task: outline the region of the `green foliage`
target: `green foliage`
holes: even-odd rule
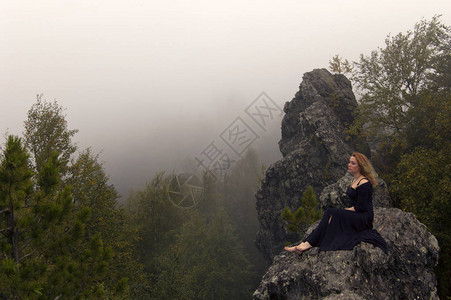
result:
[[[391,190],[394,197],[400,201],[400,206],[406,210],[412,212],[435,232],[446,229],[447,230],[451,229],[451,222],[447,214],[442,212],[445,211],[451,213],[451,204],[449,200],[451,189],[450,172],[451,174],[451,161],[448,150],[451,149],[449,143],[447,149],[443,149],[439,151],[428,149],[419,149],[409,154],[403,155],[395,170],[392,182]]]
[[[183,222],[184,218],[183,212],[171,203],[168,198],[169,182],[171,176],[167,176],[163,173],[159,173],[150,181],[142,191],[130,194],[125,203],[125,222],[127,229],[127,237],[126,242],[129,247],[127,252],[143,265],[142,273],[139,281],[135,282],[130,282],[130,294],[133,299],[148,299],[152,297],[152,283],[156,275],[160,272],[158,268],[159,263],[158,256],[162,253],[166,252],[168,247],[174,242],[175,238],[176,232]]]
[[[248,263],[240,247],[229,221],[224,213],[220,213],[217,217],[210,221],[199,213],[190,213],[190,220],[183,224],[177,237],[177,241],[173,244],[168,246],[166,250],[159,258],[161,271],[155,286],[154,299],[247,299],[251,292],[250,287],[243,286],[243,282],[249,282],[250,271],[246,268]]]
[[[256,272],[256,264],[249,261],[256,248],[251,241],[255,238],[256,224],[255,200],[254,195],[258,182],[259,168],[258,159],[255,152],[248,152],[242,160],[238,161],[224,182],[218,180],[206,171],[202,176],[203,197],[191,209],[181,208],[173,204],[168,197],[173,176],[162,173],[156,175],[143,191],[132,193],[127,200],[125,207],[128,223],[132,229],[129,236],[132,245],[131,249],[144,265],[144,276],[149,279],[148,284],[130,285],[130,293],[134,298],[147,299],[247,299],[255,288],[257,275],[261,279],[261,274]]]
[[[51,156],[52,152],[56,152],[60,153],[62,165],[59,171],[65,174],[67,170],[66,166],[70,160],[71,155],[76,151],[76,147],[70,140],[79,130],[69,130],[66,121],[63,108],[55,101],[51,103],[42,100],[42,95],[37,95],[37,101],[28,112],[28,118],[24,123],[25,129],[24,133],[25,141],[27,147],[33,155],[36,170],[40,170],[43,163]]]
[[[33,173],[28,164],[29,155],[24,147],[20,138],[12,136],[9,136],[5,149],[3,152],[0,168],[0,203],[7,209],[9,209],[9,213],[13,213],[11,210],[19,204],[25,201],[25,199],[32,191],[33,182],[31,180]]]
[[[229,171],[228,175],[220,186],[222,196],[224,200],[224,207],[231,222],[236,230],[237,237],[244,250],[244,254],[252,267],[253,273],[253,284],[256,289],[267,267],[265,262],[261,254],[256,247],[254,240],[259,226],[257,215],[255,194],[261,181],[261,177],[263,172],[257,152],[251,148],[238,160]]]
[[[108,277],[102,280],[102,289],[105,296],[110,299],[125,297],[129,292],[129,288],[128,284],[130,280],[136,284],[142,282],[142,267],[137,260],[130,249],[132,246],[128,236],[132,230],[126,221],[125,214],[123,210],[118,207],[117,200],[119,196],[113,185],[108,183],[109,179],[105,172],[102,164],[98,162],[98,155],[94,155],[89,148],[80,153],[78,157],[69,168],[69,175],[66,182],[72,186],[73,201],[75,204],[74,210],[80,215],[84,215],[87,209],[91,212],[89,218],[85,219],[85,239],[95,238],[96,239],[101,237],[101,241],[104,247],[108,248],[114,258],[109,261],[108,270]],[[90,247],[90,243],[84,243],[80,247],[88,251]]]
[[[10,135],[0,159],[0,297],[44,299],[63,298],[79,299],[84,298],[104,298],[113,299],[126,297],[128,290],[128,276],[138,282],[141,270],[135,259],[128,254],[129,245],[127,239],[128,231],[122,211],[116,207],[118,196],[113,186],[107,184],[108,179],[97,159],[89,150],[81,153],[79,158],[72,166],[68,166],[69,159],[76,149],[70,139],[78,130],[68,130],[62,108],[55,102],[46,104],[38,95],[38,100],[28,113],[28,119],[25,123],[25,144],[33,155],[35,172],[32,171],[28,152],[20,139]],[[74,184],[72,189],[67,183]]]
[[[222,192],[224,195],[224,205],[230,217],[234,219],[234,223],[244,224],[251,220],[255,223],[248,225],[253,227],[253,231],[255,234],[257,227],[257,221],[255,205],[255,196],[260,178],[261,168],[257,152],[250,148],[243,157],[236,162],[229,172],[222,186]]]
[[[451,221],[449,217],[451,213],[451,203],[450,199],[451,191],[451,159],[449,155],[451,148],[449,140],[444,147],[440,150],[418,148],[417,150],[409,154],[403,155],[395,170],[390,188],[393,197],[397,200],[399,207],[407,211],[414,213],[419,220],[426,225],[431,232],[437,237],[441,248],[439,265],[437,269],[437,275],[439,276],[440,290],[442,295],[447,294],[451,287],[449,279],[451,275]]]
[[[286,206],[281,215],[282,219],[287,222],[287,229],[297,234],[300,230],[300,226],[305,227],[313,223],[321,218],[321,211],[312,186],[308,186],[306,191],[302,195],[300,206],[297,210],[293,212]]]
[[[65,290],[80,289],[80,281],[84,291],[79,293],[80,297],[94,296],[112,299],[126,297],[128,293],[128,279],[138,283],[143,280],[142,267],[132,255],[130,242],[128,238],[132,229],[126,222],[124,212],[118,207],[117,200],[119,196],[114,187],[108,183],[109,178],[104,172],[102,164],[98,162],[98,155],[94,155],[89,148],[81,152],[71,166],[69,163],[77,148],[70,140],[78,130],[68,130],[63,108],[55,101],[51,103],[42,100],[42,96],[38,96],[37,101],[28,112],[24,135],[27,147],[33,155],[35,168],[38,172],[36,181],[40,188],[35,192],[41,204],[33,206],[32,210],[42,215],[39,226],[32,226],[33,216],[28,218],[32,234],[41,247],[45,248],[57,258],[61,256],[66,257],[56,264],[58,270],[69,276],[65,280],[72,284],[65,285]],[[43,238],[43,234],[53,226],[54,236],[60,236],[64,238],[54,240]],[[60,279],[66,277],[57,275],[51,279],[54,287],[59,286]],[[78,245],[73,250],[66,247],[74,244]],[[65,229],[63,233],[55,224]],[[98,250],[94,251],[93,245],[97,245]],[[108,277],[104,276],[108,270]],[[40,293],[46,292],[41,289]]]
[[[69,169],[69,175],[66,181],[72,188],[73,201],[75,205],[75,209],[78,210],[88,207],[92,210],[92,216],[87,222],[86,230],[88,235],[94,235],[100,232],[104,240],[114,239],[117,232],[120,226],[119,222],[121,218],[121,214],[120,210],[116,208],[119,196],[114,187],[108,183],[109,178],[105,173],[102,165],[98,161],[98,155],[93,155],[89,148],[80,153],[77,159]]]
[[[369,56],[361,55],[360,62],[355,64],[352,80],[358,85],[361,94],[361,98],[355,121],[350,128],[349,132],[354,135],[367,137],[373,148],[372,160],[380,175],[386,179],[395,203],[398,207],[415,214],[439,240],[441,251],[437,275],[439,283],[439,293],[441,297],[451,294],[450,268],[451,264],[451,243],[448,218],[450,211],[449,169],[450,163],[449,159],[451,134],[451,116],[450,112],[451,98],[451,53],[451,28],[441,23],[438,16],[428,21],[423,20],[415,25],[414,30],[387,37],[385,47],[372,52]]]
[[[444,54],[443,50],[450,38],[450,29],[441,23],[439,17],[435,17],[430,21],[422,21],[416,24],[413,31],[408,31],[404,34],[400,33],[394,36],[388,36],[385,41],[385,47],[372,52],[370,56],[361,55],[359,63],[355,63],[355,70],[352,78],[360,90],[361,94],[360,105],[355,123],[351,128],[351,132],[359,134],[364,124],[366,124],[365,132],[367,136],[379,142],[388,138],[395,139],[400,135],[409,123],[408,112],[414,105],[415,97],[432,86],[433,80],[432,74],[436,73],[438,66],[437,62],[441,60]]]
[[[51,193],[52,189],[56,189],[58,184],[60,183],[60,176],[58,172],[56,172],[61,165],[58,156],[60,155],[56,152],[52,152],[49,157],[48,161],[44,162],[41,167],[38,174],[38,185],[40,186],[44,193]]]
[[[447,142],[451,140],[451,93],[435,92],[428,91],[420,94],[413,102],[413,106],[408,115],[409,117],[409,123],[403,135],[407,149],[415,149],[416,147],[431,148],[438,149],[443,147]]]
[[[32,191],[33,184],[32,179],[33,173],[28,165],[28,154],[22,144],[21,139],[9,135],[7,143],[2,155],[0,165],[0,212],[5,216],[1,220],[0,227],[0,231],[3,235],[4,239],[0,239],[0,247],[3,251],[2,259],[9,259],[15,264],[19,263],[20,255],[20,239],[19,232],[20,228],[17,222],[18,217],[23,213],[23,207]],[[11,273],[9,260],[7,260],[4,265],[6,273]]]
[[[154,266],[156,263],[155,253],[162,251],[174,238],[176,229],[180,226],[183,221],[183,212],[171,203],[168,198],[168,189],[170,176],[165,176],[164,173],[159,173],[148,183],[143,191],[131,194],[126,202],[126,211],[131,224],[135,228],[137,253],[142,259],[147,270],[155,270]]]
[[[352,73],[353,71],[353,64],[346,59],[343,59],[342,57],[337,54],[329,61],[329,70],[333,73],[343,74]]]
[[[252,243],[258,227],[257,214],[255,206],[255,194],[257,190],[260,172],[259,160],[258,155],[254,149],[249,149],[243,157],[236,162],[229,172],[221,186],[221,192],[224,198],[224,206],[228,215],[230,216],[231,220],[234,224],[240,224],[237,230],[241,240],[246,240]],[[247,247],[253,247],[250,243]]]
[[[104,248],[101,242],[95,239],[91,240],[92,246],[86,253],[78,249],[84,235],[84,221],[88,212],[84,211],[78,215],[73,214],[72,198],[69,187],[61,185],[59,176],[61,163],[57,153],[51,155],[42,165],[40,173],[34,175],[29,166],[28,155],[20,139],[10,136],[2,155],[0,163],[0,211],[4,216],[0,222],[0,231],[4,237],[0,239],[0,293],[2,297],[11,298],[41,298],[46,299],[61,296],[73,296],[79,293],[90,296],[100,277],[104,276],[109,259],[108,250]]]
[[[436,58],[435,65],[435,73],[431,74],[432,88],[437,91],[441,91],[447,93],[451,92],[451,39],[448,35],[447,41],[441,44],[440,47],[441,55]]]

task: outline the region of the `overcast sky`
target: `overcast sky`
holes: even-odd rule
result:
[[[44,99],[55,100],[65,108],[70,129],[80,129],[74,139],[81,149],[91,146],[95,153],[102,151],[100,156],[112,181],[123,195],[151,178],[156,171],[176,168],[187,157],[195,157],[233,121],[263,92],[280,107],[293,98],[302,79],[302,74],[316,68],[328,68],[328,62],[336,53],[352,61],[382,46],[387,35],[407,31],[423,18],[428,20],[440,13],[444,24],[451,25],[451,0],[403,1],[388,0],[368,1],[320,1],[270,1],[262,0],[194,1],[178,0],[168,1],[68,0],[12,1],[0,0],[0,133],[22,134],[27,112],[36,100],[36,94],[44,94]],[[257,134],[265,146],[268,156],[277,159],[279,154],[277,144],[280,134],[280,117]]]

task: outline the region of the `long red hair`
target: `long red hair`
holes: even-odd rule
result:
[[[374,188],[377,184],[376,174],[372,165],[368,158],[363,154],[358,152],[355,152],[351,154],[353,155],[351,156],[355,157],[358,164],[360,168],[360,173],[364,176],[369,180]]]

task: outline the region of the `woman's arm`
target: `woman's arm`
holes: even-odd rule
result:
[[[356,211],[354,207],[348,207],[350,208],[345,208],[345,210],[354,211],[355,212]]]

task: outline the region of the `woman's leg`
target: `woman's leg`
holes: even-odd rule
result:
[[[291,252],[297,252],[299,255],[303,251],[307,250],[315,246],[319,246],[322,239],[326,231],[327,227],[330,223],[333,217],[334,212],[338,209],[327,209],[324,213],[322,218],[319,224],[307,238],[300,244],[296,246],[290,247],[285,247],[284,249]]]
[[[304,239],[304,241],[308,242],[313,246],[319,246],[321,243],[322,238],[323,238],[328,226],[331,222],[333,218],[334,212],[335,212],[340,209],[336,209],[332,208],[333,209],[327,209],[324,213],[322,218],[319,224],[312,232],[309,236]]]

